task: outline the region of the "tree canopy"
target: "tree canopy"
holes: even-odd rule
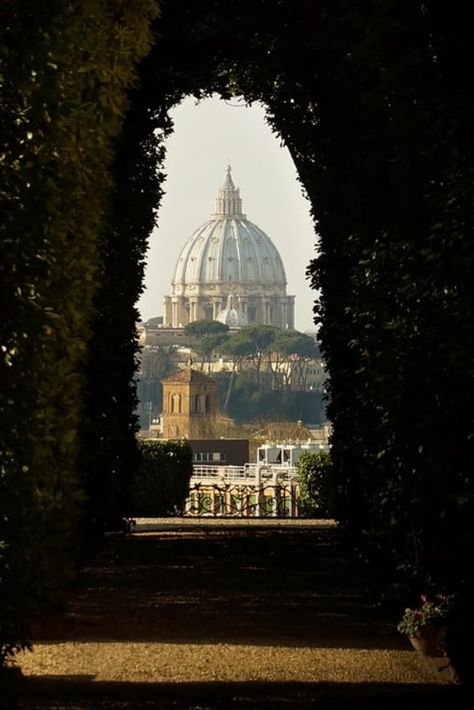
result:
[[[229,326],[214,320],[196,320],[185,325],[183,330],[185,335],[195,338],[200,338],[211,335],[227,333],[229,330]]]

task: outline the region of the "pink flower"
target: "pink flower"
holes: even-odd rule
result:
[[[422,602],[425,603],[428,601],[428,598],[426,594],[422,594],[424,595],[420,595],[422,596],[420,597]]]

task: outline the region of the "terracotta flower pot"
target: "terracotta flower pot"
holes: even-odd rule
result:
[[[433,657],[441,657],[445,655],[443,647],[443,641],[446,635],[447,628],[445,625],[436,628],[428,626],[424,629],[417,632],[413,636],[409,636],[409,639],[412,645],[417,652],[424,656]]]

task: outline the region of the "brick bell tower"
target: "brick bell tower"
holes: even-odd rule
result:
[[[217,386],[216,382],[202,373],[193,369],[190,363],[185,369],[162,380],[163,390],[163,407],[162,420],[164,437],[173,439],[180,438],[193,439],[212,438],[217,407]]]

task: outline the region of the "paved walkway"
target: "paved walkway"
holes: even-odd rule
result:
[[[199,710],[270,708],[436,709],[458,701],[461,689],[450,685],[447,671],[438,672],[442,658],[426,664],[395,631],[395,619],[385,618],[368,600],[366,585],[340,541],[334,524],[240,521],[140,520],[131,536],[109,536],[102,557],[82,573],[64,613],[35,621],[33,653],[21,654],[18,661],[26,679],[7,700],[7,708],[32,709],[151,708]]]

